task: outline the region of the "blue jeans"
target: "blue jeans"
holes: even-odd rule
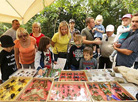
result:
[[[78,70],[78,68],[74,67],[76,66],[71,65],[71,70]]]
[[[2,80],[2,84],[3,83],[7,80]]]
[[[58,54],[54,54],[54,61],[57,61],[58,57]]]

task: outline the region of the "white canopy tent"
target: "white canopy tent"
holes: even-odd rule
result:
[[[11,23],[13,19],[18,19],[21,24],[23,24],[27,23],[29,19],[30,19],[36,14],[42,10],[45,8],[43,7],[49,6],[52,2],[53,4],[54,0],[0,0],[0,22]]]

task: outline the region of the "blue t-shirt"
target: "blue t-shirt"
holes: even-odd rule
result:
[[[138,41],[138,30],[135,30],[137,31],[133,32],[133,35],[132,32],[131,30],[129,33],[130,34],[132,34],[131,36],[126,39],[122,44],[120,48],[123,49],[127,49],[133,51],[132,54],[128,55],[123,54],[119,52],[117,52],[117,55],[116,62],[118,66],[122,66],[131,67],[135,61],[136,57],[137,59],[138,53],[138,45],[137,47]]]
[[[95,28],[99,28],[98,29],[105,32],[105,29],[103,25],[95,25],[94,29]],[[102,38],[102,33],[98,32],[99,31],[95,31],[95,33],[94,37],[97,37]]]

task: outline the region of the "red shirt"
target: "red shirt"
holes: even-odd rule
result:
[[[36,40],[37,48],[39,46],[39,42],[41,37],[45,36],[45,35],[41,33],[42,34],[38,37],[36,37],[32,34],[34,33],[30,33],[30,36],[34,37]]]

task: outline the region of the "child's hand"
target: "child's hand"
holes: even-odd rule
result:
[[[40,69],[38,72],[38,74],[42,76],[44,74],[44,70]]]
[[[94,32],[97,28],[93,28]]]
[[[57,64],[57,61],[54,61],[54,64]]]
[[[17,66],[17,69],[21,69],[21,65],[19,63]]]

